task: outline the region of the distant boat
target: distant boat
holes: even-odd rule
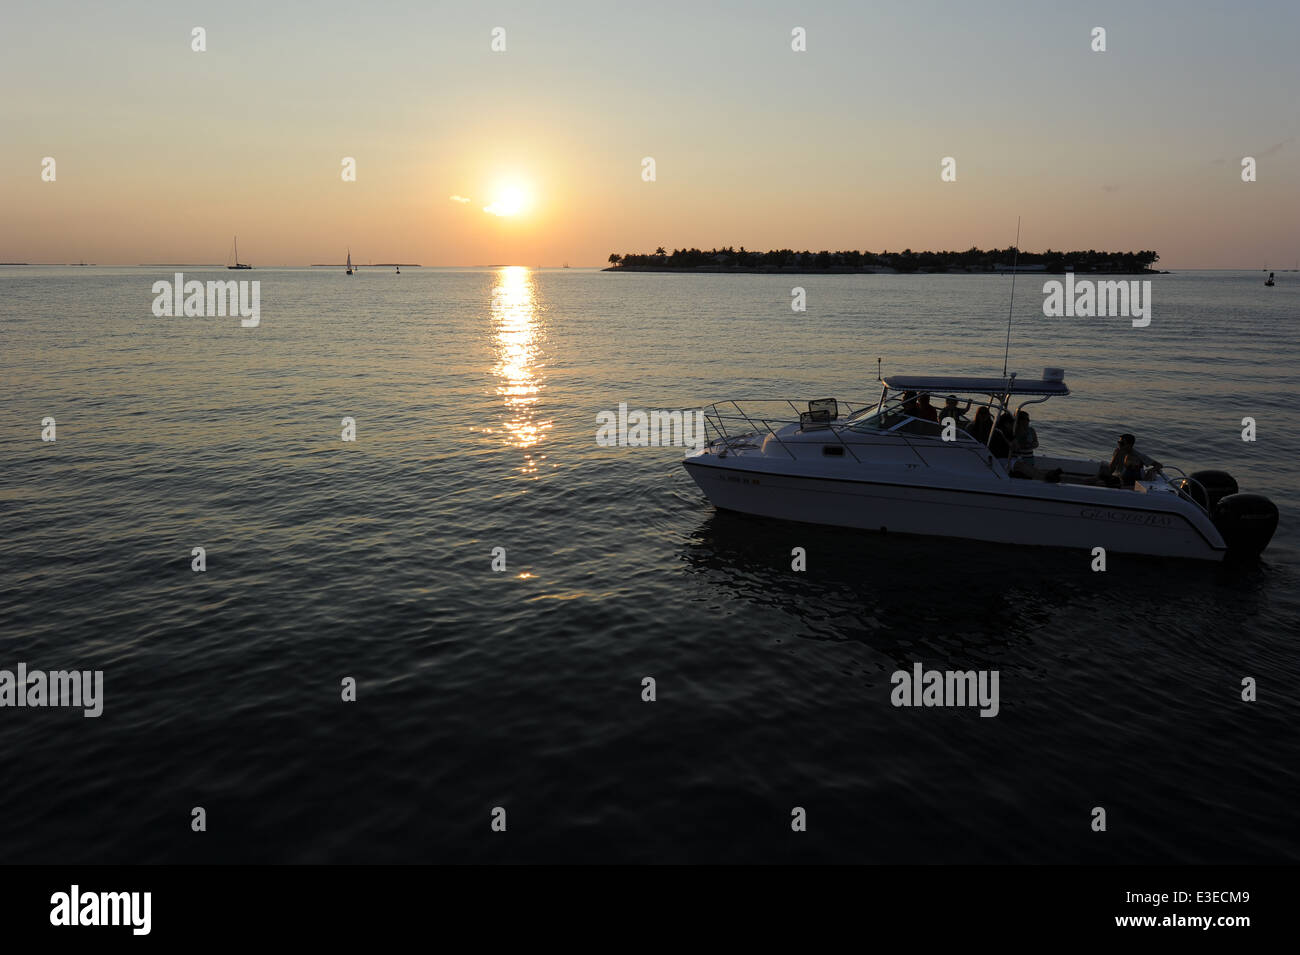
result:
[[[569,263],[565,262],[562,267],[565,269],[569,269],[570,267]]]
[[[253,268],[250,264],[244,264],[239,262],[237,247],[237,235],[234,240],[234,256],[235,264],[226,266],[228,269],[241,270],[249,270]]]
[[[348,275],[352,275],[354,270],[351,262],[350,253],[350,248],[347,255],[346,274]]]
[[[396,274],[401,274],[400,271],[400,266],[399,264],[396,268]]]
[[[1267,279],[1264,284],[1267,287],[1273,287],[1275,284],[1274,277],[1274,273],[1270,271],[1268,279]]]

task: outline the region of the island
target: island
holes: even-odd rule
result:
[[[1160,258],[1156,251],[1118,252],[1091,250],[1029,252],[1013,248],[984,250],[973,247],[965,252],[948,251],[896,252],[779,250],[760,252],[729,247],[710,249],[674,249],[670,254],[661,246],[653,253],[612,253],[605,271],[638,272],[865,273],[985,273],[1016,272],[1118,274],[1159,274],[1152,266]]]

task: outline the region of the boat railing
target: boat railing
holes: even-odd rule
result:
[[[705,446],[725,453],[746,449],[760,449],[768,434],[792,460],[798,458],[780,437],[779,429],[795,424],[802,424],[802,410],[790,399],[748,399],[748,411],[736,399],[718,402],[703,408],[706,437]],[[837,399],[838,410],[844,411],[822,429],[858,463],[863,463],[852,444],[844,440],[843,431],[855,432],[853,419],[878,407],[878,401],[858,402]],[[996,470],[985,445],[971,437],[965,429],[959,429],[969,440],[944,443],[944,447],[955,447],[974,455],[991,470]],[[918,449],[904,432],[896,436],[914,453],[923,465],[930,466]],[[750,438],[760,435],[765,436],[755,443]],[[895,425],[885,430],[892,431],[898,429]],[[924,420],[906,416],[915,422]],[[784,414],[787,407],[791,415]]]
[[[1178,495],[1194,504],[1208,515],[1212,515],[1210,509],[1186,489],[1188,485],[1198,487],[1207,502],[1211,499],[1208,490],[1202,483],[1187,475],[1180,468],[1170,465],[1163,465],[1161,469],[1164,472],[1174,471],[1183,482],[1182,486],[1175,486],[1175,490]],[[1168,483],[1173,485],[1172,481]]]
[[[736,450],[748,446],[745,442],[750,435],[767,434],[794,460],[795,455],[780,438],[778,430],[791,424],[801,424],[801,411],[795,403],[788,399],[751,399],[745,401],[751,408],[747,411],[737,399],[718,402],[703,408],[706,433],[715,435],[706,442],[706,446],[728,450]],[[874,402],[852,402],[837,399],[837,405],[848,412],[829,424],[840,422],[874,406]],[[841,444],[856,461],[862,462],[842,437],[838,428],[828,427],[827,431]],[[740,430],[743,424],[748,426],[748,432]],[[786,416],[786,407],[792,416]],[[762,410],[754,408],[761,404]]]

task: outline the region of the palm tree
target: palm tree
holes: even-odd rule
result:
[[[611,253],[608,260],[611,265],[618,265],[620,260],[620,256],[616,253]]]

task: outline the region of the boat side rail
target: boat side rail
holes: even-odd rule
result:
[[[707,430],[710,425],[719,433],[719,437],[707,443],[711,446],[720,442],[727,450],[734,449],[748,434],[733,435],[728,427],[728,421],[734,428],[742,421],[749,426],[750,433],[757,434],[764,432],[771,435],[788,455],[794,460],[795,455],[780,439],[772,425],[772,419],[759,416],[757,421],[741,407],[737,401],[731,400],[712,404],[703,410]],[[789,424],[789,420],[775,419],[779,427]]]
[[[849,444],[844,441],[842,434],[843,426],[839,427],[834,427],[834,422],[828,421],[826,429],[831,432],[839,443],[853,458],[857,463],[861,464],[862,462]],[[801,424],[803,419],[802,414],[794,403],[786,398],[786,402],[798,417]],[[849,417],[855,414],[850,402],[843,402],[849,409]]]
[[[1211,510],[1193,495],[1187,491],[1187,484],[1199,488],[1206,501],[1211,500],[1208,489],[1200,482],[1184,473],[1180,468],[1170,465],[1163,465],[1161,470],[1175,472],[1180,479],[1184,482],[1183,486],[1174,487],[1178,496],[1190,501],[1208,515],[1212,516]]]
[[[711,404],[701,409],[704,416],[706,434],[712,433],[716,436],[705,442],[707,446],[721,445],[728,450],[736,446],[749,434],[769,434],[792,459],[797,458],[777,433],[781,427],[801,423],[799,407],[790,399],[749,399],[750,411],[745,410],[738,400],[728,400]],[[845,408],[850,416],[858,414],[868,406],[848,401],[837,401],[837,404]],[[855,459],[860,461],[835,428],[827,428],[840,444],[844,446]],[[769,414],[766,408],[761,412],[753,408],[760,403],[778,408]],[[748,433],[733,433],[742,423],[750,428]],[[789,408],[794,417],[786,417],[782,405]]]
[[[897,437],[905,443],[925,466],[931,466],[921,451],[959,449],[973,455],[991,472],[996,476],[1002,477],[1010,473],[1012,459],[1008,458],[1004,468],[1006,474],[1000,474],[994,463],[995,459],[987,444],[975,438],[971,433],[968,426],[956,426],[957,434],[966,438],[959,437],[936,444],[931,440],[936,434],[921,434],[916,436],[928,439],[920,445],[913,441],[912,436],[915,432],[905,430],[912,424],[931,425],[941,436],[943,426],[911,415],[907,415],[881,433]]]
[[[737,400],[720,401],[702,408],[705,423],[706,447],[720,447],[725,451],[760,447],[761,443],[750,443],[750,436],[770,435],[791,459],[798,458],[780,436],[778,429],[794,424],[802,424],[800,407],[788,399],[749,399],[750,410],[746,410]],[[876,433],[896,439],[899,445],[907,447],[923,466],[931,466],[921,451],[938,449],[946,450],[960,448],[964,453],[972,454],[989,470],[995,474],[999,473],[987,446],[972,437],[964,427],[959,429],[960,438],[937,445],[929,440],[918,444],[903,428],[910,422],[920,423],[924,420],[906,416],[895,425]],[[843,432],[853,433],[860,430],[847,423],[853,418],[876,407],[876,403],[855,404],[847,401],[838,401],[839,405],[847,411],[823,429],[858,463],[863,463],[852,443],[844,440]],[[783,404],[793,416],[785,417],[779,409]],[[753,407],[760,404],[767,406],[761,412]],[[746,425],[749,430],[736,430]]]

